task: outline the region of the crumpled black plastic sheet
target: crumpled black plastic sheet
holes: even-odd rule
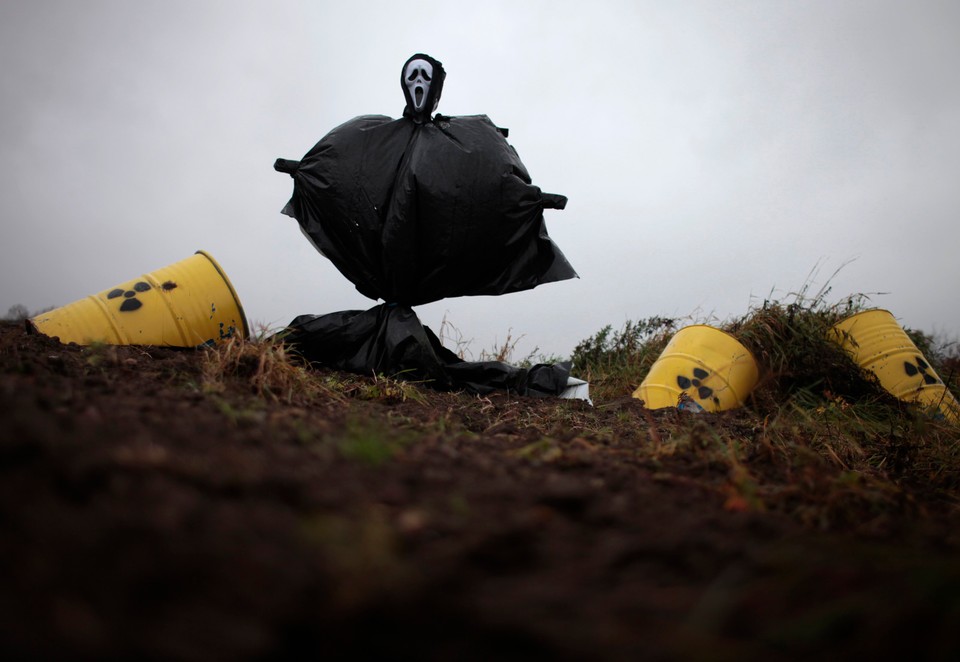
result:
[[[301,315],[294,319],[280,335],[286,344],[310,362],[326,367],[364,374],[388,375],[426,383],[441,390],[465,390],[483,395],[498,390],[529,396],[557,396],[566,388],[571,366],[566,362],[552,365],[539,364],[527,369],[496,361],[466,362],[444,346],[430,328],[423,326],[411,307],[394,304],[382,304],[366,311],[352,310],[320,315]]]

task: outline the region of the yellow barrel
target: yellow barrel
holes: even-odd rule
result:
[[[189,347],[218,343],[237,334],[248,335],[248,328],[241,304],[228,278],[214,258],[204,251],[198,251],[192,256],[96,294],[36,316],[30,320],[34,329],[46,335],[59,338],[61,342],[87,345],[97,342],[119,345],[149,345]]]
[[[642,400],[647,408],[654,409],[677,406],[684,393],[706,411],[718,411],[741,407],[759,380],[759,370],[752,353],[731,335],[708,325],[692,325],[679,330],[669,342],[633,396]]]
[[[832,327],[830,337],[842,347],[861,368],[873,373],[883,388],[896,397],[904,401],[916,404],[954,422],[960,422],[960,405],[919,350],[889,311],[880,309],[873,309],[847,317]]]

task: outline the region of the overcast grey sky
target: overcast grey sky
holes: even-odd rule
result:
[[[606,325],[657,315],[725,320],[802,287],[818,263],[817,290],[839,266],[829,300],[866,292],[908,326],[955,337],[960,333],[958,234],[960,203],[960,2],[922,0],[664,1],[311,2],[287,0],[200,2],[3,0],[0,9],[0,314],[19,302],[34,310],[73,301],[206,249],[217,258],[237,289],[251,323],[279,327],[299,314],[372,307],[301,235],[295,221],[279,214],[291,192],[291,179],[271,170],[275,157],[298,159],[331,128],[358,114],[401,114],[400,68],[407,57],[420,50],[442,60],[448,73],[439,111],[451,115],[484,113],[505,128],[538,187],[570,198],[566,211],[546,211],[550,234],[582,277],[516,295],[448,300],[417,308],[422,320],[437,331],[445,314],[479,353],[512,334],[525,336],[518,350],[568,354],[576,343]]]

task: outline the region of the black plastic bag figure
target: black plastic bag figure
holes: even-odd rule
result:
[[[390,307],[371,314],[399,332],[379,333],[380,341],[410,332],[408,343],[424,343],[410,323],[423,329],[409,307],[450,297],[506,294],[577,276],[548,235],[543,216],[544,208],[563,209],[566,198],[544,193],[533,184],[524,166],[499,129],[484,115],[458,117],[432,116],[441,96],[445,73],[441,63],[428,55],[416,54],[403,65],[401,83],[406,103],[402,119],[373,115],[357,117],[332,130],[298,162],[279,159],[274,167],[294,177],[294,194],[283,212],[296,218],[306,237],[367,297],[384,300]],[[451,366],[451,356],[437,351],[439,344],[428,340],[418,360],[396,361],[397,355],[370,341],[371,328],[357,310],[325,316],[300,316],[290,325],[287,338],[302,349],[313,342],[307,329],[323,328],[322,364],[364,372],[412,373],[450,387],[450,371],[422,358],[431,347],[438,365]],[[373,348],[359,359],[356,347]],[[343,340],[340,350],[334,349],[338,336]]]

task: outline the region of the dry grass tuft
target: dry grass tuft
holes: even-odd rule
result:
[[[420,382],[405,381],[402,374],[395,377],[389,377],[382,375],[373,375],[369,377],[344,373],[328,382],[334,390],[348,397],[361,400],[372,400],[386,402],[402,402],[413,401],[423,404],[427,403],[428,398],[419,387]]]
[[[239,381],[246,384],[255,394],[286,404],[305,404],[319,399],[340,399],[340,395],[326,384],[318,373],[310,369],[304,361],[286,347],[282,341],[273,336],[248,339],[233,337],[221,345],[206,349],[202,364],[202,382],[206,392],[219,393],[226,390],[231,382]]]
[[[883,391],[850,358],[829,336],[831,327],[845,317],[863,308],[858,298],[850,298],[835,306],[823,306],[816,302],[806,304],[800,299],[788,303],[767,301],[744,317],[727,324],[724,329],[733,335],[753,353],[761,369],[761,386],[755,392],[755,397],[768,399],[773,402],[782,402],[796,394],[815,392],[829,399],[831,394],[839,394],[859,400],[863,398],[884,398]]]

